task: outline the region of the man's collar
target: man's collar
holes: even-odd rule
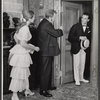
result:
[[[81,22],[82,27],[83,26],[86,26],[87,28],[87,23],[85,24]]]

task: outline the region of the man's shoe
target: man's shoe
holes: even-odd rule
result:
[[[56,87],[50,87],[49,90],[56,90],[58,88]]]
[[[75,82],[76,87],[77,86],[80,86],[80,82]]]
[[[40,95],[42,95],[46,97],[52,97],[52,94],[50,94],[46,91],[40,91]]]
[[[86,83],[89,83],[89,80],[82,79],[82,80],[79,81]]]

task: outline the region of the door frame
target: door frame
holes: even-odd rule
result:
[[[91,43],[91,51],[90,56],[91,54],[90,65],[90,84],[95,88],[98,86],[97,81],[98,75],[97,70],[98,72],[98,0],[54,0],[54,10],[56,10],[58,14],[58,18],[57,16],[55,23],[55,28],[58,28],[62,25],[61,18],[62,9],[61,4],[62,1],[91,1],[92,3],[92,9],[93,17],[92,21],[93,19],[92,28],[93,26],[92,30]],[[62,84],[62,75],[61,66],[61,62],[60,55],[56,57],[55,56],[54,65],[55,68],[54,69],[54,85],[56,86]],[[55,75],[55,72],[56,68],[58,68],[59,72],[60,72],[58,78],[56,78],[55,77],[55,76],[57,77],[57,75]],[[61,49],[61,39],[62,38],[58,39],[58,42]]]

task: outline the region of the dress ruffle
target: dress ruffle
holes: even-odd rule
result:
[[[22,91],[26,88],[28,84],[27,85],[26,81],[28,78],[30,74],[30,72],[29,68],[23,68],[19,67],[21,68],[17,67],[13,67],[11,72],[10,77],[12,77],[11,84],[10,82],[9,90],[11,90],[15,92],[19,92],[17,91],[21,92]]]
[[[25,80],[19,79],[14,79],[12,78],[9,88],[9,90],[13,91],[14,92],[18,92],[19,90],[19,92],[23,91],[26,87],[26,83]]]
[[[31,50],[27,50],[19,44],[16,44],[11,50],[10,48],[10,52],[14,54],[23,54],[31,52],[29,51]]]
[[[29,77],[30,73],[30,72],[29,68],[25,68],[17,67],[13,67],[11,71],[10,77],[14,78],[15,79],[27,79]]]
[[[13,55],[11,59],[9,64],[12,66],[21,67],[29,67],[31,63],[32,64],[33,63],[31,57],[29,53],[31,51],[27,50],[19,44],[16,44],[11,50],[10,48],[10,53],[14,54]]]
[[[31,63],[32,64],[33,63],[31,57],[29,53],[25,53],[27,54],[14,54],[11,59],[9,65],[17,67],[29,67]]]

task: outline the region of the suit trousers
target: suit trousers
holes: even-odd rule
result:
[[[84,78],[84,71],[85,65],[86,55],[85,51],[81,49],[77,54],[73,54],[73,60],[74,72],[74,76],[75,82],[78,82]]]
[[[41,56],[40,61],[41,59],[41,63],[40,67],[41,71],[40,78],[40,91],[47,91],[50,86],[51,86],[52,78],[52,68],[53,58],[55,57],[51,56]]]

